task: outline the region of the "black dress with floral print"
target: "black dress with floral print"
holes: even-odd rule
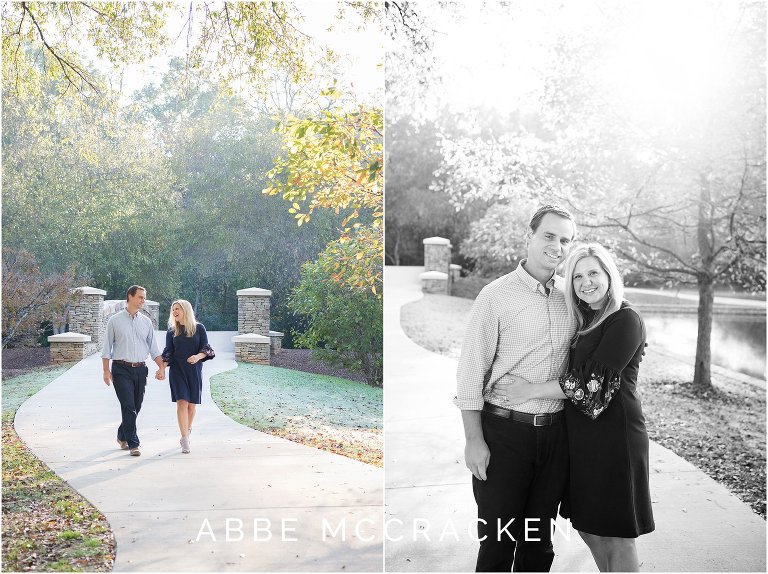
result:
[[[649,442],[640,401],[636,391],[638,369],[644,353],[646,335],[644,323],[638,312],[625,302],[620,309],[611,315],[595,330],[579,338],[571,352],[568,373],[559,381],[566,396],[565,410],[570,452],[570,475],[568,489],[560,510],[561,515],[570,519],[574,528],[594,535],[633,538],[655,529],[650,499],[648,454]],[[592,320],[592,313],[588,310],[587,319]]]

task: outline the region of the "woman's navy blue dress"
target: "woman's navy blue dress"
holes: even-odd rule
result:
[[[649,486],[649,440],[640,401],[636,391],[638,370],[645,348],[646,334],[642,317],[626,302],[593,331],[580,337],[571,351],[569,372],[560,383],[568,399],[564,402],[570,454],[570,480],[560,511],[561,515],[570,519],[574,529],[600,536],[633,538],[655,530]],[[587,319],[591,320],[595,314],[587,309]]]
[[[208,343],[207,333],[203,324],[196,322],[196,331],[192,337],[187,337],[182,326],[180,336],[175,336],[172,328],[168,329],[166,336],[166,345],[161,357],[169,366],[169,381],[172,401],[182,400],[201,405],[202,389],[202,362],[214,358],[215,354]],[[194,364],[187,363],[188,358],[199,353],[203,353],[207,356]]]

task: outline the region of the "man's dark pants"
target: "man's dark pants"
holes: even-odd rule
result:
[[[473,478],[473,489],[478,509],[478,536],[481,540],[476,568],[477,572],[526,571],[548,572],[555,556],[551,538],[551,525],[557,514],[557,509],[567,483],[569,463],[567,437],[564,417],[550,426],[536,426],[482,412],[482,426],[485,440],[491,453],[486,482]],[[512,525],[505,528],[515,540],[502,530],[513,517]],[[527,536],[524,529],[527,518],[529,529]]]
[[[111,372],[115,391],[121,406],[122,421],[117,432],[117,440],[122,441],[127,441],[129,448],[137,448],[140,442],[137,434],[136,423],[137,416],[141,408],[145,391],[148,369],[145,365],[134,367],[113,362]]]

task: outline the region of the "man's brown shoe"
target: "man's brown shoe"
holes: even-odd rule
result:
[[[140,456],[141,454],[139,449],[138,447],[136,448],[131,448],[130,451],[130,455],[133,456]]]
[[[122,441],[118,440],[117,442],[122,450],[128,450],[129,448],[127,441]]]

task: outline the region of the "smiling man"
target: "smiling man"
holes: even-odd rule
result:
[[[467,466],[473,475],[473,489],[478,508],[478,534],[481,541],[476,570],[483,571],[528,571],[549,571],[554,557],[550,530],[568,478],[568,447],[561,399],[537,399],[514,405],[505,394],[505,385],[509,384],[508,374],[521,376],[535,384],[560,377],[566,365],[570,342],[577,326],[567,311],[564,296],[554,285],[555,270],[568,255],[576,233],[573,217],[567,210],[555,205],[545,205],[536,210],[530,220],[527,237],[527,256],[514,271],[487,285],[476,298],[464,339],[457,373],[458,389],[455,404],[461,409],[466,439],[465,456]]]
[[[148,372],[146,361],[148,354],[158,366],[156,377],[160,380],[165,379],[165,367],[155,336],[152,320],[139,312],[146,302],[146,288],[133,284],[126,293],[126,308],[111,317],[107,324],[102,356],[103,370],[103,381],[108,387],[112,382],[121,407],[121,422],[117,431],[117,441],[121,449],[130,451],[131,456],[140,456],[140,441],[137,434],[136,421],[143,402]],[[110,371],[110,359],[113,365]]]

